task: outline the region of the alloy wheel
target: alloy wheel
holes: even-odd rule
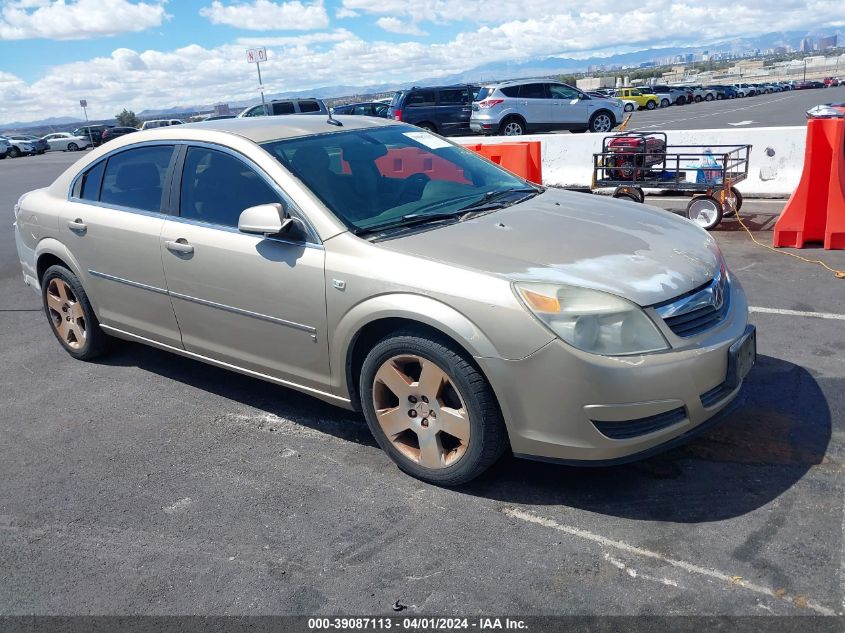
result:
[[[78,350],[84,346],[87,339],[87,325],[83,309],[72,289],[63,279],[54,278],[49,281],[46,294],[48,311],[52,325],[57,334],[71,349]]]
[[[470,439],[470,418],[463,398],[449,375],[433,361],[414,355],[404,354],[387,359],[375,373],[372,394],[374,409],[379,426],[393,446],[407,459],[425,468],[442,469],[453,465],[465,455]]]
[[[612,127],[612,122],[609,116],[605,114],[598,114],[594,120],[592,128],[594,132],[605,132],[609,131]]]

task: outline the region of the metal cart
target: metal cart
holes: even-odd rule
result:
[[[695,193],[687,206],[687,217],[707,231],[716,227],[724,217],[735,215],[742,205],[742,195],[733,185],[747,179],[751,145],[668,145],[666,133],[643,131],[617,134],[603,138],[601,153],[593,154],[593,173],[591,189],[614,188],[614,197],[625,198],[640,203],[644,202],[644,188]]]

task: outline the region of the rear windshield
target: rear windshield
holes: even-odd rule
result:
[[[394,94],[390,104],[392,108],[393,107],[400,107],[403,94],[403,91],[399,91]]]
[[[482,87],[478,92],[475,101],[481,101],[485,99],[489,96],[493,94],[494,90],[493,88],[486,87]]]

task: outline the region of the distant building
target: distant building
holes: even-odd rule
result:
[[[806,37],[801,40],[800,47],[800,51],[805,53],[813,51],[813,38],[809,37]]]
[[[639,64],[640,69],[641,68],[652,68],[656,66],[656,63],[653,61],[646,61],[648,62],[643,62]]]
[[[817,46],[817,50],[821,51],[826,50],[832,48],[836,48],[838,39],[837,35],[827,36],[818,40]]]
[[[216,116],[226,116],[231,114],[230,108],[228,103],[221,103],[215,105],[213,114]]]

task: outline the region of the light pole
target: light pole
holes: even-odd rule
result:
[[[806,73],[807,61],[805,57],[803,60],[803,82],[806,82]]]
[[[87,100],[82,98],[79,102],[81,107],[83,108],[86,124],[86,128],[92,148],[94,147],[94,144],[90,126],[89,124],[88,126],[89,120],[87,116]]]

